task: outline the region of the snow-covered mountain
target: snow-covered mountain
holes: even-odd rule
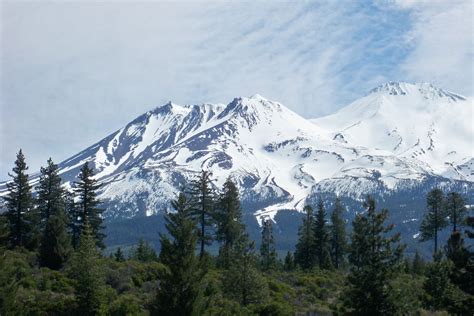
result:
[[[426,84],[389,83],[375,89],[367,95],[332,115],[314,120],[307,120],[280,104],[257,95],[247,98],[237,98],[228,104],[177,105],[170,102],[141,115],[121,129],[60,164],[62,178],[70,185],[85,162],[90,162],[96,171],[97,177],[103,185],[99,196],[107,205],[106,216],[110,218],[125,218],[154,214],[167,209],[169,201],[184,184],[203,168],[213,171],[216,187],[220,187],[227,177],[232,177],[239,185],[246,210],[261,216],[272,216],[280,209],[302,209],[307,196],[327,192],[358,198],[367,193],[384,193],[410,189],[433,179],[446,183],[457,181],[470,185],[474,183],[473,108],[472,101]]]
[[[378,87],[372,91],[366,96],[356,101],[332,115],[312,120],[314,124],[329,132],[333,139],[343,142],[386,151],[396,157],[423,163],[430,172],[449,178],[460,180],[474,181],[474,120],[473,102],[459,95],[439,89],[428,83],[414,84],[391,82]]]

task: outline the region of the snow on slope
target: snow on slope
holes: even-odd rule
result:
[[[474,171],[472,167],[474,154],[474,105],[473,100],[435,87],[428,83],[414,84],[391,82],[372,90],[369,94],[337,112],[328,116],[312,120],[315,125],[327,131],[329,136],[336,140],[350,144],[388,151],[396,157],[425,163],[433,173],[454,179],[474,181]]]
[[[216,187],[220,187],[229,175],[238,183],[243,200],[258,217],[266,216],[273,217],[278,209],[302,209],[308,194],[316,192],[332,192],[357,198],[364,194],[389,190],[397,190],[432,177],[443,177],[473,181],[472,121],[464,119],[472,116],[472,103],[457,95],[426,85],[412,85],[401,83],[390,83],[380,87],[333,115],[311,121],[303,118],[281,104],[256,95],[249,98],[237,98],[228,104],[177,105],[170,102],[141,115],[121,129],[60,164],[60,174],[70,187],[84,162],[90,162],[96,170],[96,176],[103,185],[99,196],[107,205],[106,217],[117,218],[150,215],[168,209],[169,201],[200,169],[212,170]]]

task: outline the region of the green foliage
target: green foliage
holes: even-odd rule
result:
[[[241,222],[242,213],[241,212],[240,199],[238,189],[233,181],[229,177],[224,184],[222,192],[219,198],[218,205],[215,213],[215,217],[217,226],[216,235],[216,240],[221,243],[219,251],[219,261],[222,267],[227,268],[230,266],[230,253],[233,246],[240,237],[244,230],[244,226]]]
[[[451,282],[449,276],[453,266],[451,262],[442,259],[442,253],[437,253],[434,258],[434,262],[428,265],[426,275],[426,279],[423,285],[426,295],[425,293],[424,303],[427,308],[433,310],[445,310],[452,302],[454,294],[455,288]]]
[[[466,212],[465,201],[459,193],[455,192],[447,193],[446,200],[446,211],[449,217],[449,219],[453,227],[452,230],[454,232],[458,230],[458,226],[461,222],[463,217]]]
[[[295,261],[294,257],[290,251],[288,251],[286,256],[285,256],[283,268],[286,271],[291,271],[295,269]]]
[[[380,212],[376,212],[375,201],[369,196],[364,204],[367,210],[366,213],[358,214],[353,222],[352,243],[349,258],[351,266],[348,278],[348,288],[345,294],[346,299],[345,303],[353,315],[364,315],[375,314],[379,315],[392,314],[395,308],[389,297],[391,289],[389,283],[396,271],[402,255],[404,247],[399,244],[399,234],[389,237],[388,236],[394,225],[385,226],[385,221],[388,215],[388,210],[383,210]]]
[[[202,170],[200,174],[191,182],[191,186],[189,194],[190,196],[190,213],[198,225],[198,241],[200,245],[200,258],[203,258],[205,250],[205,246],[212,244],[213,237],[209,231],[214,221],[214,205],[215,199],[212,185],[211,172]]]
[[[82,222],[80,218],[81,214],[80,210],[79,205],[75,203],[74,198],[75,200],[75,193],[69,190],[65,190],[64,195],[64,199],[65,211],[67,215],[68,229],[71,239],[71,246],[76,250],[79,245],[80,235],[81,234]]]
[[[313,210],[311,206],[307,205],[303,208],[306,216],[303,218],[303,222],[299,229],[298,234],[298,241],[296,245],[295,258],[295,263],[304,270],[308,270],[314,267],[315,261],[316,260],[315,253],[315,235],[313,230],[314,224],[314,219]]]
[[[120,247],[110,258],[101,257],[97,248],[100,244],[102,223],[94,217],[101,216],[94,190],[98,188],[87,165],[82,168],[77,190],[79,203],[75,204],[72,193],[62,191],[56,165],[48,159],[48,166],[42,169],[36,210],[31,210],[31,200],[21,206],[20,216],[22,228],[22,245],[8,251],[6,246],[14,246],[12,229],[18,218],[0,214],[0,280],[0,315],[301,315],[351,314],[358,315],[448,315],[469,315],[474,310],[473,285],[473,252],[465,245],[462,232],[457,229],[463,221],[460,195],[449,193],[445,203],[440,203],[439,192],[432,191],[428,196],[428,213],[423,225],[436,241],[436,230],[425,223],[440,225],[446,207],[454,229],[445,248],[447,260],[438,255],[433,263],[426,265],[417,251],[412,261],[406,259],[406,273],[402,273],[400,261],[403,251],[398,235],[390,236],[392,226],[384,225],[389,211],[376,212],[374,200],[369,198],[365,204],[367,212],[357,215],[353,223],[349,276],[340,269],[326,270],[332,260],[337,268],[343,265],[347,250],[342,204],[337,200],[331,216],[331,227],[327,225],[323,202],[319,202],[316,217],[308,207],[299,233],[300,241],[294,256],[309,263],[304,270],[295,269],[295,259],[289,250],[282,265],[278,266],[270,220],[263,220],[261,256],[255,254],[255,245],[244,232],[238,191],[234,183],[228,178],[218,199],[214,201],[210,174],[203,172],[193,184],[193,194],[190,201],[183,193],[172,204],[176,212],[166,215],[167,235],[160,235],[162,248],[158,262],[154,249],[142,238],[127,261]],[[211,230],[212,219],[216,221],[216,239],[222,244],[218,259],[203,251]],[[26,179],[24,159],[20,151],[16,164],[18,184]],[[69,228],[76,251],[68,262],[70,247],[66,215],[71,219]],[[36,250],[35,243],[40,229],[42,233],[41,245],[37,252],[30,252],[25,247]],[[468,217],[465,224],[474,228],[474,218]],[[195,255],[197,241],[201,246],[200,259]],[[20,209],[7,200],[8,211]],[[474,237],[472,229],[465,232],[468,237]],[[204,229],[201,210],[205,210]],[[9,194],[19,201],[21,195]]]
[[[418,251],[419,250],[417,250],[413,259],[411,267],[411,272],[414,274],[419,275],[423,275],[425,271],[426,265],[423,259],[420,255]]]
[[[37,197],[36,201],[39,220],[38,225],[41,231],[41,239],[39,251],[39,261],[41,266],[56,270],[61,269],[68,259],[71,252],[71,243],[70,238],[67,232],[67,217],[65,212],[64,191],[61,187],[61,179],[58,174],[58,167],[51,159],[48,159],[46,168],[41,168],[41,173],[37,189]]]
[[[347,250],[347,240],[345,228],[345,222],[343,217],[343,213],[344,209],[339,198],[336,198],[334,209],[331,215],[330,238],[331,257],[333,265],[337,269],[341,267],[344,263],[345,259],[345,255]]]
[[[277,264],[277,257],[275,249],[273,234],[272,229],[272,223],[271,219],[263,219],[262,228],[262,239],[260,247],[260,251],[261,261],[260,265],[262,270],[266,271],[275,268]]]
[[[414,277],[413,275],[405,274],[399,274],[389,281],[389,287],[390,289],[388,299],[393,309],[392,313],[396,315],[413,315],[417,311],[421,309],[422,305],[423,281],[420,276]]]
[[[103,221],[101,215],[104,210],[99,208],[100,201],[97,198],[97,191],[100,187],[96,179],[93,178],[94,174],[93,170],[89,166],[87,161],[80,170],[78,177],[79,181],[75,182],[75,193],[79,199],[79,201],[75,207],[77,207],[78,216],[72,219],[81,232],[84,227],[84,221],[87,219],[91,228],[91,232],[96,242],[97,246],[103,249],[105,246],[103,241],[105,237],[103,230],[104,228],[102,223]]]
[[[287,304],[283,303],[275,302],[271,302],[270,304],[257,306],[255,309],[259,316],[285,316],[294,315],[294,311],[293,307]]]
[[[0,314],[5,315],[70,315],[76,305],[74,293],[73,282],[62,273],[46,269],[38,269],[35,265],[36,256],[33,252],[19,251],[7,251],[1,252],[0,263]]]
[[[79,247],[73,257],[70,269],[70,277],[76,280],[75,288],[78,307],[77,310],[80,315],[94,315],[103,309],[105,286],[103,269],[96,246],[96,242],[92,234],[92,231],[86,219],[81,235]]]
[[[120,316],[135,315],[137,316],[142,315],[148,315],[148,313],[141,303],[140,299],[134,295],[130,294],[125,294],[116,298],[111,304],[108,309],[108,314],[116,316]]]
[[[464,310],[474,310],[474,268],[473,255],[464,244],[464,240],[461,233],[458,231],[454,231],[451,235],[447,243],[446,250],[446,257],[452,264],[449,276],[450,280],[457,289],[456,299],[454,304],[451,304],[450,311],[457,313]]]
[[[166,219],[166,227],[172,239],[171,241],[166,235],[161,235],[161,246],[160,261],[167,266],[168,271],[163,276],[160,285],[156,302],[156,309],[158,314],[169,315],[191,315],[199,313],[200,299],[200,283],[204,274],[196,257],[194,251],[197,239],[195,227],[195,222],[192,220],[188,201],[185,195],[181,193],[176,201],[172,201],[172,205],[176,212],[167,214]]]
[[[4,214],[0,214],[0,247],[4,247],[8,246],[9,242],[10,231],[9,230],[9,222],[7,217],[5,213]]]
[[[114,259],[118,262],[123,262],[125,261],[125,257],[121,249],[121,247],[118,247],[116,251],[113,256]]]
[[[433,189],[428,193],[427,198],[427,211],[420,227],[421,236],[420,241],[434,240],[434,248],[433,255],[438,251],[438,232],[449,224],[446,218],[447,214],[445,208],[444,196],[443,192],[439,189]]]
[[[342,273],[336,271],[316,269],[310,272],[303,271],[283,272],[278,272],[268,276],[268,280],[270,292],[270,301],[289,305],[295,310],[295,314],[330,314],[331,307],[337,300],[337,298],[344,284],[344,277]]]
[[[236,301],[245,306],[254,303],[254,304],[264,302],[267,298],[267,293],[268,291],[266,283],[256,268],[257,261],[254,242],[250,242],[246,236],[242,236],[235,246],[232,251],[232,259],[230,268],[224,272],[224,276],[223,283],[224,291],[228,297]]]
[[[71,253],[71,243],[70,238],[66,231],[65,214],[55,213],[47,218],[46,226],[43,233],[39,251],[39,259],[40,265],[54,270],[58,270],[62,268],[69,258]]]
[[[154,261],[158,260],[158,257],[155,251],[146,241],[141,238],[138,245],[132,252],[130,257],[131,259],[143,262],[147,262]]]
[[[330,249],[329,240],[329,234],[327,226],[326,216],[326,212],[324,206],[323,201],[319,199],[318,205],[318,209],[315,217],[314,226],[314,232],[315,240],[314,244],[315,250],[314,248],[317,263],[320,268],[326,269],[331,267]]]
[[[41,230],[45,230],[44,229],[50,216],[59,214],[64,212],[64,191],[61,185],[61,179],[58,173],[58,166],[54,163],[50,157],[47,162],[47,167],[40,167],[40,176],[38,185],[36,188],[37,197],[36,198],[37,209],[39,213]]]
[[[12,179],[7,185],[8,194],[4,198],[7,209],[6,215],[8,222],[8,226],[9,236],[8,240],[11,247],[25,247],[31,250],[36,248],[36,231],[35,223],[37,218],[32,210],[32,202],[31,187],[29,183],[29,178],[27,172],[28,168],[25,161],[25,157],[20,148],[15,162],[15,166],[12,170],[12,174],[8,174]]]

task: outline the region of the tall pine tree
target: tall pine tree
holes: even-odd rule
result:
[[[115,261],[120,262],[124,262],[126,260],[123,252],[121,249],[121,247],[118,247],[116,251],[113,256],[113,259],[114,257]]]
[[[7,209],[6,216],[8,221],[9,243],[11,247],[24,247],[32,249],[36,246],[35,241],[35,236],[32,235],[34,222],[33,224],[33,220],[31,187],[29,184],[29,178],[27,172],[28,168],[25,161],[25,157],[20,148],[15,163],[15,167],[12,169],[13,173],[8,175],[13,179],[7,185],[8,194],[4,199],[6,202]]]
[[[224,291],[227,296],[245,306],[252,303],[256,304],[261,303],[267,298],[268,292],[268,288],[263,278],[256,268],[256,264],[255,243],[248,240],[248,236],[244,234],[239,239],[234,245],[232,249],[232,260],[230,263],[230,268],[224,272],[223,281]]]
[[[272,223],[271,219],[263,219],[262,235],[262,239],[260,248],[261,262],[261,266],[264,271],[272,269],[276,267],[277,259],[272,228]]]
[[[168,273],[163,276],[161,280],[156,303],[156,314],[161,315],[198,315],[200,305],[200,291],[201,283],[204,273],[200,266],[199,260],[195,255],[195,248],[197,240],[197,236],[195,223],[192,219],[188,200],[184,193],[180,193],[177,200],[173,201],[172,205],[176,212],[167,214],[166,217],[166,227],[171,239],[167,236],[163,234],[160,235],[161,243],[160,261],[168,267]]]
[[[195,180],[192,181],[190,193],[191,201],[191,213],[198,225],[198,240],[200,244],[200,258],[203,258],[205,251],[205,246],[212,243],[212,234],[209,232],[213,223],[214,213],[214,193],[212,187],[211,173],[208,171],[202,170]]]
[[[411,272],[414,274],[419,275],[423,275],[425,270],[425,263],[418,250],[416,250],[411,267]]]
[[[388,216],[388,211],[384,209],[380,212],[376,212],[375,202],[372,198],[368,197],[364,205],[367,211],[362,214],[358,214],[353,222],[352,241],[349,259],[351,265],[348,280],[348,289],[344,296],[346,306],[351,310],[353,315],[391,315],[396,314],[395,309],[389,297],[390,287],[390,281],[398,268],[398,265],[402,257],[404,246],[399,244],[400,238],[399,233],[390,237],[388,235],[393,228],[393,225],[385,226],[385,222]]]
[[[446,210],[448,214],[450,221],[452,225],[452,231],[454,232],[458,230],[458,227],[462,220],[466,211],[465,202],[463,198],[459,193],[455,192],[447,193],[446,200]]]
[[[48,267],[51,269],[57,270],[63,267],[71,252],[70,238],[67,232],[67,217],[65,211],[64,192],[61,186],[61,179],[58,174],[58,168],[50,158],[47,162],[47,167],[39,169],[41,173],[37,190],[37,210],[39,214],[41,230],[42,235],[39,252],[39,257],[40,265]]]
[[[70,234],[71,239],[71,243],[74,249],[77,249],[79,243],[81,231],[82,224],[80,210],[78,206],[75,201],[75,195],[73,191],[65,190],[64,197],[65,208],[68,219],[68,230]]]
[[[453,302],[455,288],[449,277],[453,267],[452,262],[442,259],[442,252],[437,252],[433,257],[433,261],[427,266],[426,277],[423,284],[423,288],[425,292],[424,303],[426,308],[433,310],[446,310]]]
[[[46,167],[40,167],[40,174],[39,183],[36,188],[37,196],[36,200],[37,204],[37,209],[40,215],[40,223],[42,230],[46,226],[46,222],[52,214],[57,214],[64,211],[64,191],[61,186],[61,179],[58,173],[58,167],[49,157]]]
[[[321,198],[318,203],[318,209],[316,214],[314,223],[315,253],[317,265],[321,268],[329,268],[331,265],[330,253],[329,240],[329,234],[327,226],[326,216],[326,212]]]
[[[448,224],[446,217],[447,215],[445,210],[444,193],[439,189],[433,189],[428,193],[427,198],[427,211],[420,227],[421,237],[420,241],[434,240],[434,255],[438,250],[438,232],[443,228],[447,226]]]
[[[96,179],[93,178],[94,174],[93,171],[86,162],[81,169],[78,177],[79,181],[75,182],[76,187],[75,192],[79,199],[77,206],[79,209],[80,216],[78,218],[80,230],[85,222],[86,218],[91,228],[92,233],[96,241],[97,245],[101,248],[105,248],[103,241],[105,237],[103,230],[102,219],[101,215],[104,210],[97,207],[100,203],[97,197],[97,191],[100,187]]]
[[[242,216],[241,211],[240,199],[238,189],[232,180],[229,177],[224,184],[222,192],[219,199],[215,215],[217,225],[216,238],[221,244],[219,251],[219,258],[224,268],[229,268],[230,253],[233,246],[243,233],[244,227],[240,220]]]
[[[313,229],[314,225],[314,216],[312,207],[307,204],[304,208],[305,216],[303,219],[302,225],[299,227],[298,236],[298,241],[296,245],[295,257],[294,259],[296,264],[300,266],[302,269],[307,270],[313,268],[315,263],[315,237]]]
[[[10,236],[9,229],[8,220],[6,214],[0,214],[0,247],[8,247],[9,241],[9,234]]]
[[[83,227],[78,248],[72,259],[70,273],[71,277],[76,280],[75,288],[78,308],[77,315],[98,315],[103,308],[104,298],[104,291],[105,279],[100,259],[100,255],[97,249],[96,242],[90,226],[86,217]]]
[[[148,245],[150,244],[142,238],[140,238],[138,245],[132,252],[131,255],[131,259],[138,260],[136,261],[147,262],[156,261],[158,258],[155,251],[152,246]]]
[[[295,266],[295,260],[293,254],[289,251],[288,250],[287,254],[284,259],[283,269],[286,271],[290,271],[294,270]]]
[[[343,264],[347,247],[347,240],[345,228],[345,222],[343,218],[343,213],[344,209],[339,198],[336,198],[334,209],[331,215],[330,237],[331,253],[332,263],[337,270]]]
[[[71,244],[70,237],[67,232],[67,228],[65,214],[60,212],[51,214],[46,223],[46,225],[42,235],[39,251],[39,259],[40,265],[55,270],[59,270],[64,266],[71,254]]]

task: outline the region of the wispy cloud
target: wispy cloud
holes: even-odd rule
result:
[[[64,159],[118,128],[146,110],[170,100],[180,103],[227,102],[236,96],[258,93],[283,103],[303,116],[314,117],[330,113],[363,94],[376,85],[388,80],[432,81],[464,94],[472,94],[472,28],[472,6],[469,1],[447,2],[434,6],[433,2],[387,1],[345,1],[270,2],[89,2],[2,2],[1,45],[0,179],[4,178],[19,147],[23,147],[34,171],[51,155],[57,161]]]
[[[401,64],[400,72],[406,76],[407,80],[420,81],[429,81],[440,86],[472,96],[474,92],[474,21],[473,2],[469,0],[437,1],[415,1],[401,0],[396,3],[403,9],[409,10],[412,21],[412,28],[406,35],[407,44],[412,48],[411,52]]]

